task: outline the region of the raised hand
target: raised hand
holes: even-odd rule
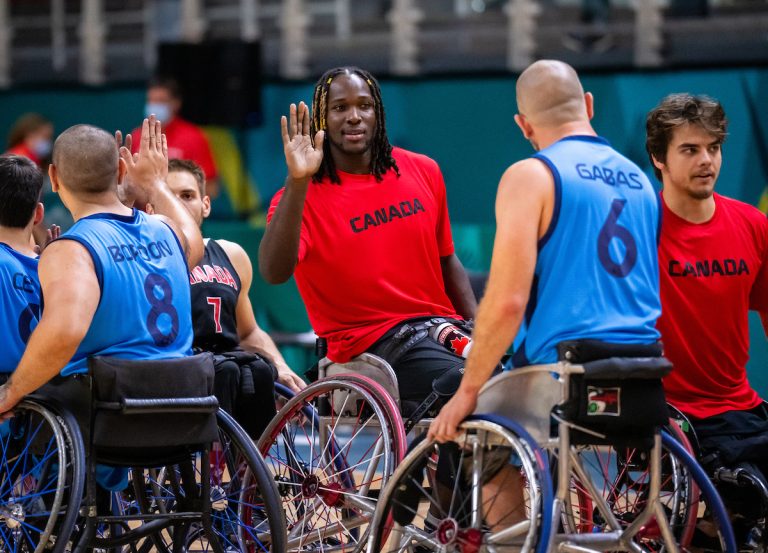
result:
[[[294,104],[290,104],[289,119],[284,116],[281,117],[281,129],[286,163],[290,177],[296,181],[308,181],[318,170],[322,162],[325,131],[318,131],[314,138],[314,144],[309,134],[310,124],[309,108],[304,102],[300,102],[298,107]]]
[[[155,116],[151,115],[148,119],[143,119],[139,151],[135,155],[130,152],[130,135],[126,137],[126,144],[119,147],[119,152],[127,167],[126,181],[127,187],[125,192],[132,193],[137,204],[143,206],[148,202],[154,188],[164,183],[168,173],[168,149],[166,136],[161,132],[161,125]],[[119,137],[119,130],[116,134],[116,141]]]
[[[40,244],[34,246],[34,250],[36,254],[40,255],[45,248],[52,242],[57,239],[61,236],[61,227],[53,223],[49,228],[45,229],[46,231],[46,236],[44,241]]]
[[[121,181],[118,182],[117,191],[121,203],[128,207],[133,207],[136,202],[136,198],[137,194],[129,176],[126,174]],[[116,146],[121,157],[124,155],[121,149],[124,145],[128,152],[132,151],[132,138],[131,134],[126,134],[124,142],[121,130],[115,132],[115,138]],[[134,162],[138,161],[138,153],[131,155]]]

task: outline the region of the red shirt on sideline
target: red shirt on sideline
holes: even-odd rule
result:
[[[217,175],[216,168],[207,138],[199,127],[177,116],[172,119],[168,124],[163,126],[163,131],[167,137],[169,152],[169,159],[188,159],[194,161],[202,168],[207,180],[215,179]],[[141,128],[136,128],[132,133],[132,149],[135,154],[139,148],[140,134]]]
[[[748,309],[768,313],[768,221],[765,215],[752,206],[714,193],[716,212],[708,222],[700,224],[691,223],[674,214],[662,200],[663,218],[659,252],[660,285],[663,314],[657,323],[665,349],[665,356],[672,361],[674,368],[664,380],[665,393],[668,401],[683,412],[696,418],[711,417],[727,411],[752,409],[762,401],[748,383],[746,370],[749,347]]]
[[[337,362],[345,362],[366,350],[389,329],[404,320],[421,316],[441,316],[458,317],[445,291],[440,258],[454,253],[443,177],[436,162],[425,156],[397,148],[392,151],[402,177],[390,169],[378,183],[372,175],[357,175],[338,171],[342,184],[334,184],[327,178],[320,183],[310,182],[303,212],[298,261],[294,275],[314,331],[328,340],[328,357]],[[284,191],[284,187],[273,197],[267,217],[269,223]]]
[[[4,154],[10,154],[24,156],[26,157],[39,166],[41,165],[41,161],[34,152],[23,143],[21,143],[7,150]]]

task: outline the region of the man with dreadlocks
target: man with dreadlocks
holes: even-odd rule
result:
[[[449,321],[460,327],[475,314],[476,303],[466,273],[454,252],[443,179],[437,164],[428,157],[391,146],[387,137],[380,86],[368,72],[348,66],[327,71],[315,86],[311,118],[306,104],[290,105],[290,120],[282,116],[281,128],[288,174],[285,187],[274,196],[268,215],[268,224],[259,252],[260,272],[269,283],[282,283],[294,274],[311,322],[318,335],[327,340],[329,359],[342,364],[366,350],[386,358],[397,373],[402,399],[420,402],[432,392],[432,382],[444,373],[447,381],[457,385],[464,366],[460,337],[453,352],[430,337],[428,327]]]

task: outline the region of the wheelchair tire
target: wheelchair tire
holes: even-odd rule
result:
[[[667,432],[662,431],[662,442],[673,454],[678,456],[684,464],[701,492],[701,501],[705,503],[704,517],[708,516],[712,526],[711,530],[713,534],[715,545],[711,549],[705,546],[701,546],[695,541],[699,538],[694,536],[692,545],[704,551],[722,551],[726,553],[737,553],[737,547],[736,542],[727,512],[717,491],[702,468],[684,447]]]
[[[393,428],[393,421],[400,421],[399,414],[390,396],[374,381],[358,375],[342,375],[319,380],[288,399],[278,397],[278,403],[283,405],[260,439],[258,446],[277,483],[288,525],[288,552],[315,548],[325,551],[361,551],[365,546],[367,529],[376,506],[377,496],[404,453],[404,436],[401,426]],[[338,416],[354,409],[355,415]]]
[[[495,415],[476,415],[460,424],[460,437],[449,445],[441,444],[425,439],[415,444],[397,469],[383,492],[372,525],[368,546],[369,551],[396,552],[416,552],[439,551],[449,553],[467,553],[490,550],[543,553],[547,550],[551,525],[552,490],[545,455],[525,430],[513,422]],[[503,506],[497,502],[499,493],[513,487],[513,478],[522,484],[522,494]],[[492,494],[484,498],[484,488]]]
[[[37,398],[27,398],[14,409],[14,417],[0,425],[0,551],[39,553],[45,550],[60,553],[66,551],[75,526],[84,486],[84,450],[79,428],[71,415],[48,402]]]
[[[284,553],[286,544],[285,522],[276,485],[270,473],[252,441],[232,417],[220,409],[217,416],[219,440],[215,442],[207,459],[202,459],[199,453],[188,464],[144,470],[132,469],[134,494],[143,513],[153,514],[160,513],[172,515],[178,509],[183,510],[189,484],[185,483],[184,475],[194,471],[196,494],[199,489],[201,463],[208,463],[210,468],[211,490],[211,533],[207,532],[200,521],[187,525],[184,534],[184,550],[190,553],[217,551],[237,551],[245,553],[267,552]],[[139,553],[154,551],[168,553],[174,550],[175,529],[171,527],[144,540],[138,549]]]

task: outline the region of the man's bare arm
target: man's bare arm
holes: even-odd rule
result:
[[[447,256],[441,257],[441,268],[446,292],[458,314],[465,319],[470,319],[475,317],[477,309],[477,302],[467,274],[456,253]]]
[[[323,155],[324,131],[319,131],[313,140],[309,137],[310,117],[308,108],[302,101],[298,106],[291,104],[288,120],[284,115],[281,119],[281,132],[288,175],[285,184],[285,190],[266,230],[259,248],[259,269],[265,281],[275,284],[287,281],[293,273],[298,260],[299,245],[304,204],[310,180],[320,167]]]
[[[126,146],[120,147],[120,155],[127,167],[127,179],[138,192],[143,206],[147,203],[151,204],[153,213],[164,216],[171,221],[170,226],[180,241],[190,269],[200,261],[204,254],[204,245],[199,227],[187,210],[171,191],[165,182],[168,171],[168,149],[166,136],[161,132],[161,126],[154,116],[143,121],[138,156],[132,154]]]
[[[257,353],[273,362],[278,371],[278,380],[295,391],[302,389],[305,385],[301,378],[291,370],[272,339],[257,323],[249,296],[253,272],[252,265],[248,256],[241,246],[230,241],[219,240],[218,243],[226,253],[238,274],[241,282],[235,314],[240,346],[247,351]]]
[[[485,293],[479,306],[473,334],[473,344],[459,388],[454,396],[444,407],[431,426],[429,432],[430,436],[442,441],[455,436],[457,425],[474,410],[478,392],[488,379],[518,332],[527,306],[537,258],[538,240],[542,233],[544,213],[553,196],[553,182],[551,174],[538,160],[525,160],[510,167],[501,178],[496,205],[497,228],[489,277]]]
[[[289,176],[285,183],[285,190],[266,229],[259,247],[259,269],[263,278],[271,284],[277,284],[285,282],[291,277],[298,261],[298,257],[302,217],[309,179],[296,181]]]
[[[32,334],[22,359],[6,385],[7,398],[3,404],[0,398],[0,413],[7,411],[26,395],[34,391],[57,375],[71,359],[88,331],[100,299],[100,287],[90,255],[83,246],[73,240],[60,240],[47,247],[41,256],[39,264],[39,275],[45,305],[40,322]]]

